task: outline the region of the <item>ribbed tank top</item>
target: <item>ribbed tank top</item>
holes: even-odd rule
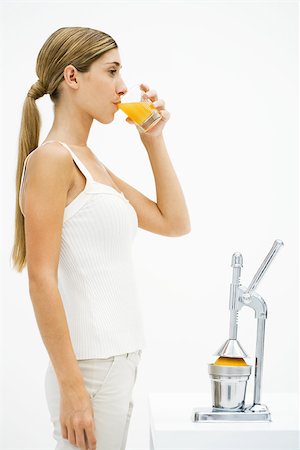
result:
[[[144,330],[142,312],[137,292],[132,254],[132,247],[138,226],[137,216],[135,210],[123,193],[108,185],[95,181],[83,163],[64,142],[56,141],[63,145],[70,153],[74,161],[87,180],[85,187],[69,205],[65,206],[61,238],[61,244],[58,269],[58,287],[65,310],[72,343],[76,359],[106,358],[111,356],[135,351],[145,347]],[[21,199],[24,187],[24,177],[27,160],[33,152],[31,152],[24,161],[19,197],[19,204],[22,212]],[[53,141],[45,141],[42,145]]]

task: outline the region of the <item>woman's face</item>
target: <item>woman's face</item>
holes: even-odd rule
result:
[[[108,51],[95,60],[90,67],[90,71],[85,73],[81,73],[77,71],[74,75],[77,80],[78,89],[72,89],[73,96],[73,100],[78,108],[80,110],[87,113],[96,120],[105,124],[112,122],[115,114],[118,109],[117,104],[120,100],[122,95],[127,92],[127,88],[120,75],[121,63],[120,56],[117,48]]]

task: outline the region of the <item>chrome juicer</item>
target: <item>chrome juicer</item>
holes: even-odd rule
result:
[[[212,408],[194,408],[192,414],[192,422],[211,422],[220,421],[224,422],[241,421],[253,421],[260,422],[271,421],[271,415],[266,405],[261,404],[261,387],[263,364],[265,329],[265,321],[267,317],[267,307],[264,300],[255,290],[270,264],[283,244],[282,240],[275,240],[271,249],[259,268],[248,288],[240,284],[241,269],[243,265],[243,256],[239,253],[233,253],[231,266],[233,269],[232,282],[230,286],[230,299],[229,303],[230,317],[229,338],[221,347],[216,354],[221,362],[208,365],[208,370],[211,381]],[[252,405],[245,405],[245,401],[247,382],[250,376],[252,366],[246,364],[243,359],[248,356],[237,339],[238,321],[238,313],[244,305],[254,309],[257,322],[255,361],[254,397]]]

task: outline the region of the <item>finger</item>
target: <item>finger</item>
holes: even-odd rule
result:
[[[164,121],[170,120],[168,119],[172,116],[171,115],[167,110],[162,110],[161,112],[160,110],[160,114],[161,114]]]
[[[146,84],[142,83],[141,85],[140,83],[140,88],[145,91],[145,92],[149,90],[151,88]]]
[[[154,101],[158,99],[157,95],[157,91],[153,90],[147,90],[149,91],[145,92],[145,95],[152,100],[154,100]]]
[[[68,430],[66,426],[67,425],[62,425],[61,423],[61,432],[62,436],[64,439],[68,439]]]
[[[68,428],[68,439],[71,444],[75,446],[77,445],[76,442],[76,437],[75,432],[72,428]]]
[[[165,105],[165,101],[161,99],[160,100],[156,100],[158,101],[153,102],[153,106],[158,109],[164,109]]]
[[[157,100],[157,91],[153,90],[150,90],[150,87],[146,84],[142,83],[141,85],[140,83],[140,88],[144,91],[147,97],[152,99]]]
[[[85,430],[84,430],[87,448],[90,450],[96,450],[96,444],[97,444],[96,440],[95,431],[95,427],[94,422],[87,426],[86,426]]]
[[[84,432],[84,429],[79,427],[78,426],[75,430],[76,438],[76,443],[75,445],[81,450],[88,450],[88,447],[86,447]]]

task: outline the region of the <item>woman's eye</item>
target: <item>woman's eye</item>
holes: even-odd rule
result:
[[[117,72],[117,70],[110,70],[109,72],[113,74]]]

